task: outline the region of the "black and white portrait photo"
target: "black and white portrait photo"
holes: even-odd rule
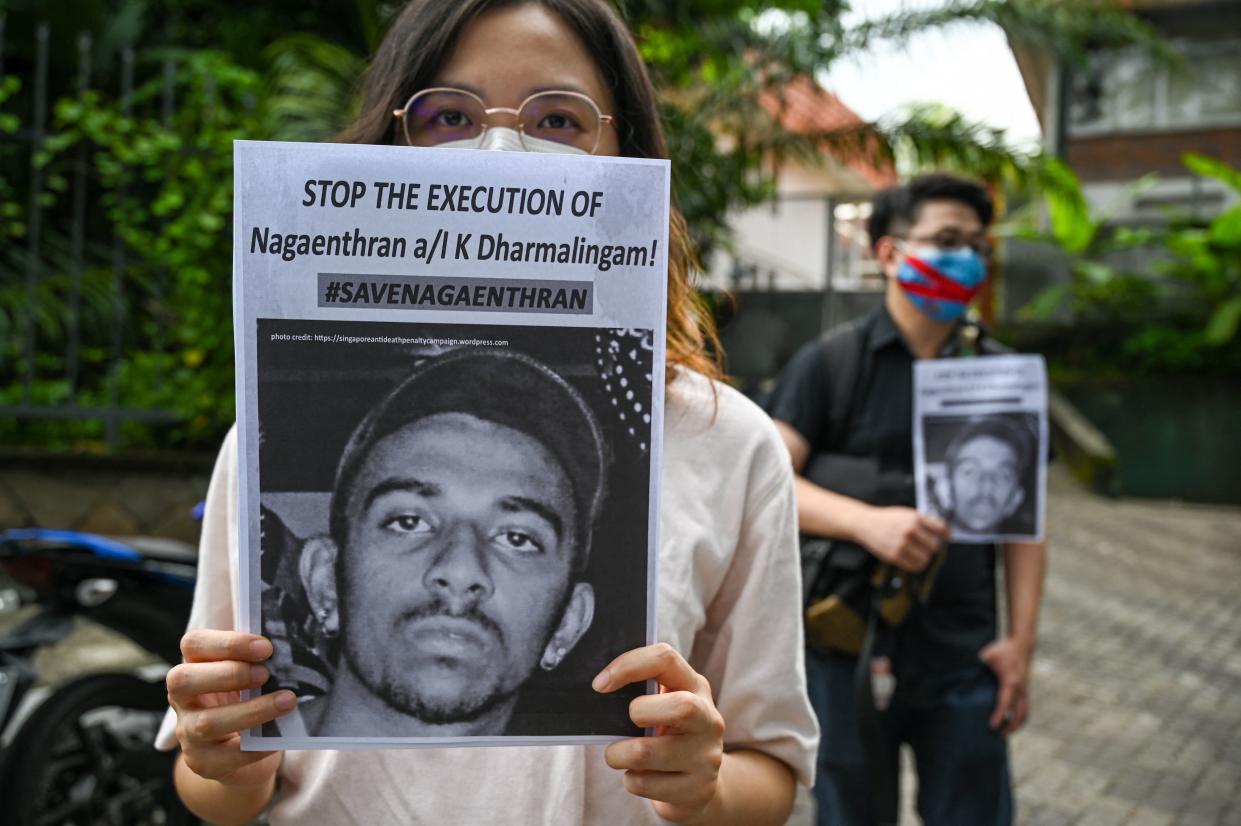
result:
[[[922,444],[925,450],[923,477],[919,480],[931,510],[948,522],[954,541],[977,542],[1033,537],[1039,533],[1039,515],[1041,511],[1039,414],[1032,412],[993,412],[983,415],[927,416],[922,419]]]
[[[914,465],[918,510],[941,516],[949,525],[951,541],[963,543],[1042,541],[1044,529],[1048,448],[1048,392],[1046,367],[1041,355],[1004,354],[973,357],[918,360],[914,367]]]
[[[382,744],[421,738],[494,738],[635,736],[627,705],[644,686],[598,696],[589,682],[614,656],[647,643],[653,363],[650,331],[588,328],[259,320],[257,338],[262,630],[276,645],[267,692],[289,687],[300,697],[297,711],[265,727],[263,738],[325,738]]]

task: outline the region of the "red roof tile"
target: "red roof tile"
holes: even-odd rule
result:
[[[797,134],[845,132],[865,125],[865,121],[832,93],[807,76],[799,75],[777,92],[764,92],[760,97],[760,105],[788,131]],[[879,188],[895,184],[898,180],[895,169],[888,162],[878,162],[862,157],[862,153],[845,151],[839,147],[824,148],[835,159],[856,172],[872,185]]]

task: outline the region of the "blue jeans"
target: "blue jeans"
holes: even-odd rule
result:
[[[900,743],[911,745],[918,778],[917,808],[925,826],[1010,826],[1014,819],[1006,739],[988,726],[997,698],[997,681],[987,665],[981,664],[945,674],[901,673],[897,663],[897,687],[882,726],[891,764],[884,769],[897,775]],[[869,783],[865,768],[853,684],[856,657],[807,651],[808,692],[822,728],[815,789],[819,826],[870,826],[875,822],[868,810]]]

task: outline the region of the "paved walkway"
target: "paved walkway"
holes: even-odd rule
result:
[[[1032,690],[1034,718],[1012,742],[1021,823],[1036,826],[1079,824],[1083,826],[1238,826],[1241,816],[1241,509],[1208,508],[1156,502],[1114,501],[1088,495],[1060,473],[1053,473],[1048,522],[1051,533],[1051,563]]]
[[[1241,826],[1241,510],[1102,498],[1086,493],[1059,468],[1052,468],[1049,499],[1050,565],[1032,687],[1033,718],[1011,741],[1020,826]],[[912,806],[916,783],[906,767],[902,826],[919,823]],[[810,824],[810,806],[803,796],[789,826]]]

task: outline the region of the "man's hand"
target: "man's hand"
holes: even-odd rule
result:
[[[280,752],[241,752],[239,731],[266,723],[286,713],[296,705],[293,692],[282,691],[241,701],[239,691],[261,687],[270,678],[267,669],[257,664],[271,657],[273,647],[270,641],[260,636],[232,631],[194,630],[184,634],[180,645],[185,662],[172,668],[167,675],[168,701],[177,714],[176,732],[185,765],[198,776],[229,786],[254,788],[272,783],[280,762]]]
[[[857,529],[859,542],[879,559],[904,571],[914,573],[924,570],[928,565],[933,555],[941,549],[949,537],[949,526],[941,519],[934,516],[921,514],[910,507],[872,507]]]
[[[629,739],[610,745],[605,752],[606,763],[614,769],[625,770],[624,784],[629,793],[652,800],[657,814],[667,820],[680,823],[706,822],[719,792],[719,774],[724,756],[724,722],[713,701],[710,686],[705,678],[694,671],[675,649],[665,642],[628,651],[615,659],[593,680],[594,690],[605,694],[632,683],[657,680],[662,693],[637,697],[630,705],[630,718],[639,727],[655,729],[655,736]]]
[[[1012,735],[1023,725],[1029,715],[1029,677],[1032,648],[1014,639],[1005,639],[992,642],[980,652],[980,659],[990,667],[999,681],[997,704],[989,721],[991,728],[1000,730],[1005,735]]]

